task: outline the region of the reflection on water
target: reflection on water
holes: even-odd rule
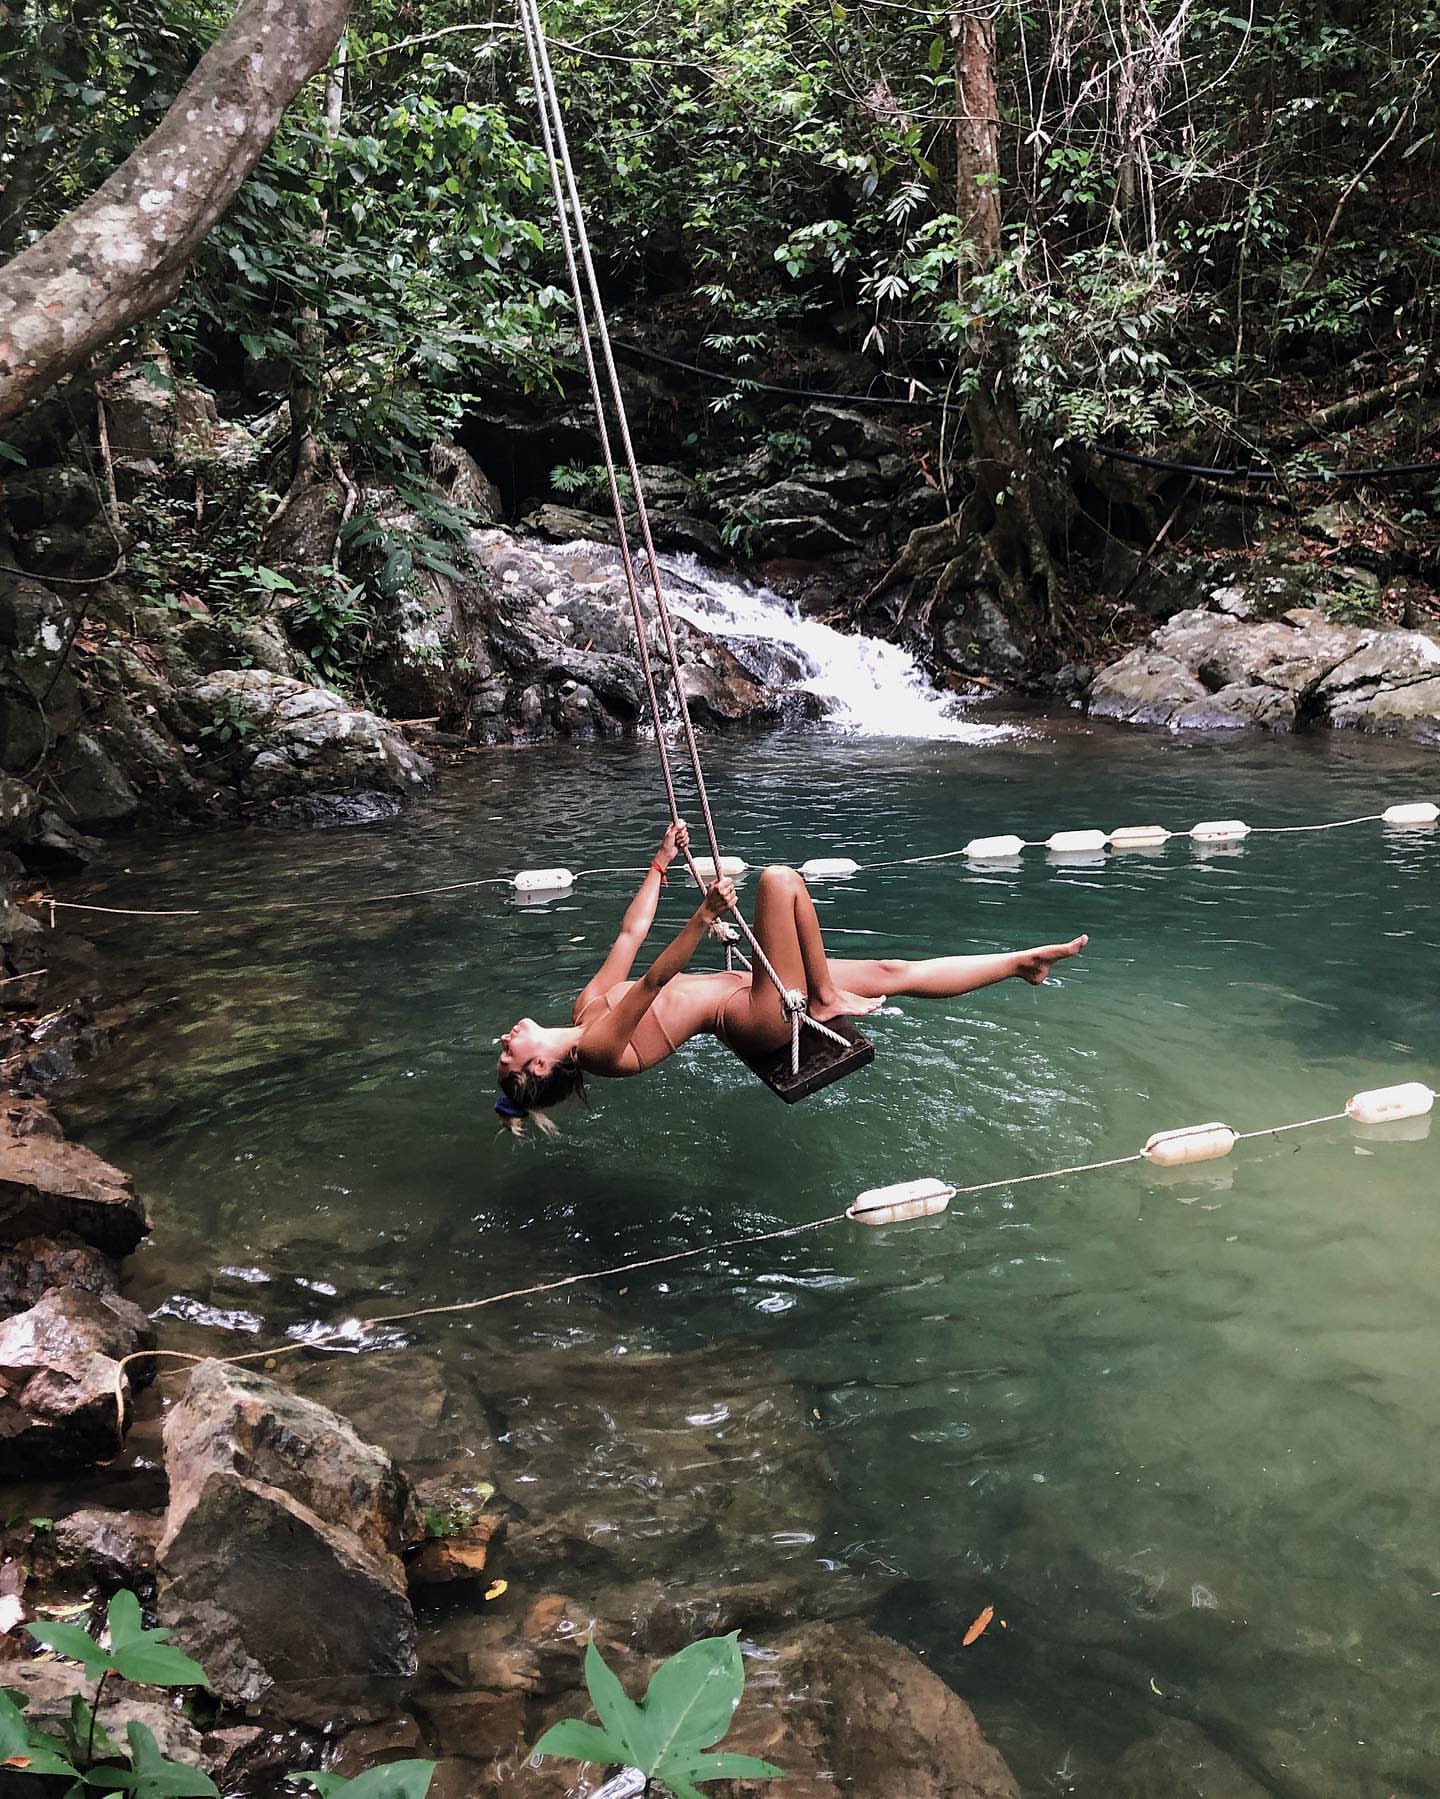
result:
[[[493,1040],[521,1011],[557,1021],[606,948],[626,887],[606,876],[545,907],[516,909],[500,889],[348,910],[356,894],[447,882],[520,865],[643,863],[663,821],[645,749],[608,746],[481,756],[424,809],[359,832],[193,836],[134,846],[134,872],[106,883],[109,904],[304,901],[304,910],[152,922],[109,937],[143,1012],[69,1114],[98,1146],[135,1171],[162,1228],[138,1261],[140,1298],[247,1333],[313,1329],[356,1311],[446,1301],[836,1211],[862,1188],[930,1173],[965,1182],[1129,1152],[1153,1130],[1220,1117],[1241,1130],[1336,1111],[1355,1089],[1409,1078],[1440,1084],[1438,840],[1379,828],[1252,840],[1237,854],[1199,856],[1185,844],[1090,864],[885,868],[816,890],[823,921],[842,953],[982,948],[1091,932],[1091,950],[1051,986],[886,1008],[874,1069],[787,1112],[714,1043],[697,1044],[645,1080],[606,1085],[553,1147],[498,1141],[491,1114]],[[1331,1127],[1242,1144],[1228,1162],[1169,1174],[1133,1168],[983,1194],[920,1226],[800,1236],[604,1287],[607,1327],[639,1349],[766,1346],[804,1389],[833,1474],[832,1506],[815,1543],[782,1551],[901,1576],[880,1618],[966,1693],[1031,1791],[1092,1790],[1118,1751],[1165,1720],[1196,1720],[1271,1792],[1314,1795],[1440,1792],[1435,1767],[1433,1497],[1440,1475],[1435,1144]],[[1434,793],[1434,757],[1347,740],[1209,744],[1087,732],[1067,721],[984,747],[796,736],[715,746],[714,794],[728,848],[755,862],[842,853],[863,862],[950,849],[974,835],[1232,816],[1276,824],[1350,815]],[[517,1308],[514,1331],[559,1345],[598,1300],[564,1293]],[[962,1652],[963,1627],[990,1602],[1007,1623]],[[447,1347],[461,1329],[440,1324],[415,1341]],[[718,1403],[700,1382],[685,1417]]]

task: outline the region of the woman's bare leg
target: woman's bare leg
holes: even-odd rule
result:
[[[838,983],[826,953],[816,912],[803,878],[793,869],[778,866],[765,869],[759,880],[753,926],[756,937],[784,986],[806,993],[810,1014],[819,1020],[871,1011],[881,994],[868,995]],[[789,1019],[771,981],[757,964],[744,1008],[737,1001],[727,1021],[728,1028],[758,1048],[776,1047],[790,1035]]]
[[[1079,953],[1086,945],[1089,937],[1082,935],[1068,942],[1045,945],[1022,951],[970,956],[948,956],[917,960],[890,958],[860,961],[834,960],[829,964],[835,981],[853,993],[870,997],[912,997],[953,998],[1016,976],[1038,985],[1044,982],[1055,964]]]

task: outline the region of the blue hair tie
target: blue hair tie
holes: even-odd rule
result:
[[[494,1103],[493,1110],[504,1119],[525,1119],[528,1115],[528,1109],[522,1106],[518,1106],[505,1095],[502,1092]]]

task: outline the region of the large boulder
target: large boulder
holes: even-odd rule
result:
[[[66,1140],[48,1107],[40,1099],[0,1099],[0,1244],[15,1244],[25,1239],[70,1233],[108,1255],[120,1258],[131,1253],[150,1227],[143,1205],[131,1188],[129,1177],[83,1146]]]
[[[29,1474],[82,1467],[113,1457],[122,1445],[132,1392],[152,1371],[148,1364],[122,1369],[122,1358],[154,1346],[155,1334],[143,1311],[115,1295],[99,1295],[80,1290],[53,1289],[35,1305],[0,1324],[0,1443],[4,1444],[6,1470]]]
[[[189,1652],[204,1665],[217,1692],[236,1705],[263,1702],[269,1712],[296,1719],[325,1719],[337,1707],[381,1703],[410,1680],[417,1668],[415,1624],[399,1554],[422,1534],[423,1524],[409,1481],[385,1452],[363,1441],[343,1418],[247,1369],[211,1361],[199,1365],[164,1428],[170,1499],[158,1554],[160,1614]]]
[[[1282,732],[1313,721],[1428,742],[1440,742],[1440,641],[1425,633],[1354,626],[1333,620],[1316,607],[1292,608],[1278,618],[1254,619],[1234,588],[1220,588],[1211,596],[1219,609],[1191,608],[1177,614],[1140,646],[1097,675],[1089,691],[1089,711],[1097,717],[1190,730],[1217,730],[1250,725]]]
[[[239,768],[241,789],[250,800],[284,800],[298,795],[373,793],[409,796],[424,788],[432,772],[429,763],[411,748],[399,730],[369,710],[351,705],[338,694],[264,669],[219,670],[203,678],[185,699],[198,728],[218,738],[221,731]]]
[[[1096,1788],[1095,1799],[1262,1799],[1274,1789],[1248,1774],[1195,1724],[1176,1717],[1161,1720],[1152,1734],[1131,1744]]]

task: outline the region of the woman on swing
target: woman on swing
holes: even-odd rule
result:
[[[523,1017],[500,1039],[497,1112],[517,1135],[530,1118],[543,1130],[554,1131],[546,1112],[568,1097],[582,1096],[586,1074],[621,1078],[653,1068],[693,1037],[708,1032],[741,1055],[753,1056],[775,1050],[790,1039],[790,1021],[774,985],[762,972],[685,973],[699,944],[737,901],[732,880],[714,882],[686,925],[638,980],[629,974],[652,925],[669,864],[690,842],[684,824],[669,827],[602,966],[576,999],[569,1026],[543,1026]],[[785,987],[806,993],[809,1015],[818,1021],[870,1013],[892,996],[952,998],[1015,976],[1041,985],[1055,963],[1080,953],[1087,937],[1016,952],[925,959],[832,960],[826,954],[818,919],[803,878],[793,868],[769,867],[760,876],[752,929]]]

